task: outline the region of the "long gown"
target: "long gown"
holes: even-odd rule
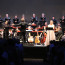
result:
[[[55,34],[54,30],[48,30],[47,29],[47,34],[45,44],[44,42],[45,46],[51,45],[50,44],[51,39],[52,40],[56,40]],[[48,27],[52,27],[54,29],[54,25],[50,25],[49,23]]]

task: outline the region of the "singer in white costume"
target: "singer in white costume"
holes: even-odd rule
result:
[[[50,20],[50,24],[48,25],[49,29],[50,27],[53,28],[53,30],[47,30],[47,34],[45,44],[44,42],[45,46],[51,45],[50,44],[51,39],[52,40],[56,40],[55,34],[54,30],[55,27],[53,23],[53,20]]]

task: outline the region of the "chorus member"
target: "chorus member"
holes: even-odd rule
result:
[[[31,21],[31,22],[37,24],[38,21],[36,15],[34,13],[32,18]]]
[[[23,14],[20,21],[22,22],[25,22],[25,16]]]
[[[56,40],[55,35],[55,34],[54,30],[48,30],[47,29],[47,34],[45,44],[44,42],[45,46],[51,45],[50,44],[51,39],[52,40]],[[50,24],[48,26],[49,28],[53,28],[54,29],[55,27],[53,23],[53,20],[50,20]]]
[[[15,24],[19,24],[19,19],[17,15],[16,14],[13,20],[14,25]]]
[[[40,20],[38,24],[39,25],[42,27],[43,26],[45,26],[46,18],[44,13],[42,13],[42,17],[41,15]]]
[[[20,20],[20,23],[18,24],[27,24],[24,14],[23,14]]]
[[[64,34],[65,28],[65,16],[62,16],[62,20],[61,18],[60,21],[62,29],[63,34]]]
[[[9,37],[9,26],[11,23],[11,19],[7,13],[6,16],[4,19],[4,38],[8,39]]]
[[[0,14],[0,23],[4,22],[3,21],[3,20]]]
[[[54,16],[52,17],[53,23],[56,27],[57,24],[57,21]]]
[[[11,19],[7,13],[6,16],[4,19],[6,25],[10,25],[11,21]]]

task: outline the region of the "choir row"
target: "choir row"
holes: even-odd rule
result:
[[[6,22],[7,24],[14,23],[15,24],[19,24],[21,22],[26,22],[27,23],[26,19],[24,15],[23,14],[20,20],[19,19],[17,15],[14,15],[16,16],[12,19],[10,18],[8,14],[7,13],[4,19],[3,19],[0,14],[0,22]],[[38,22],[38,19],[34,13],[33,16],[31,18],[30,23],[34,23],[37,24],[37,22],[40,26],[44,26],[45,24],[45,22],[47,22],[46,18],[44,13],[42,13],[42,15],[39,20]],[[57,24],[57,19],[56,21],[55,17],[52,17],[53,22],[56,27]],[[64,15],[60,20],[61,23],[62,20],[65,21]],[[7,23],[6,21],[7,21],[9,22]]]

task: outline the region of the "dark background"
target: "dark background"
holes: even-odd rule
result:
[[[56,16],[55,17],[59,22],[59,19],[63,16],[61,15],[65,15],[65,0],[0,0],[0,13],[4,19],[6,13],[8,13],[11,18],[12,18],[16,15],[18,15],[18,18],[22,18],[21,17],[23,13],[28,21],[29,21],[32,16],[33,13],[35,13],[38,18],[38,20],[41,15],[41,13],[45,13],[46,18],[47,16],[47,21],[49,21],[50,20],[52,16]]]

